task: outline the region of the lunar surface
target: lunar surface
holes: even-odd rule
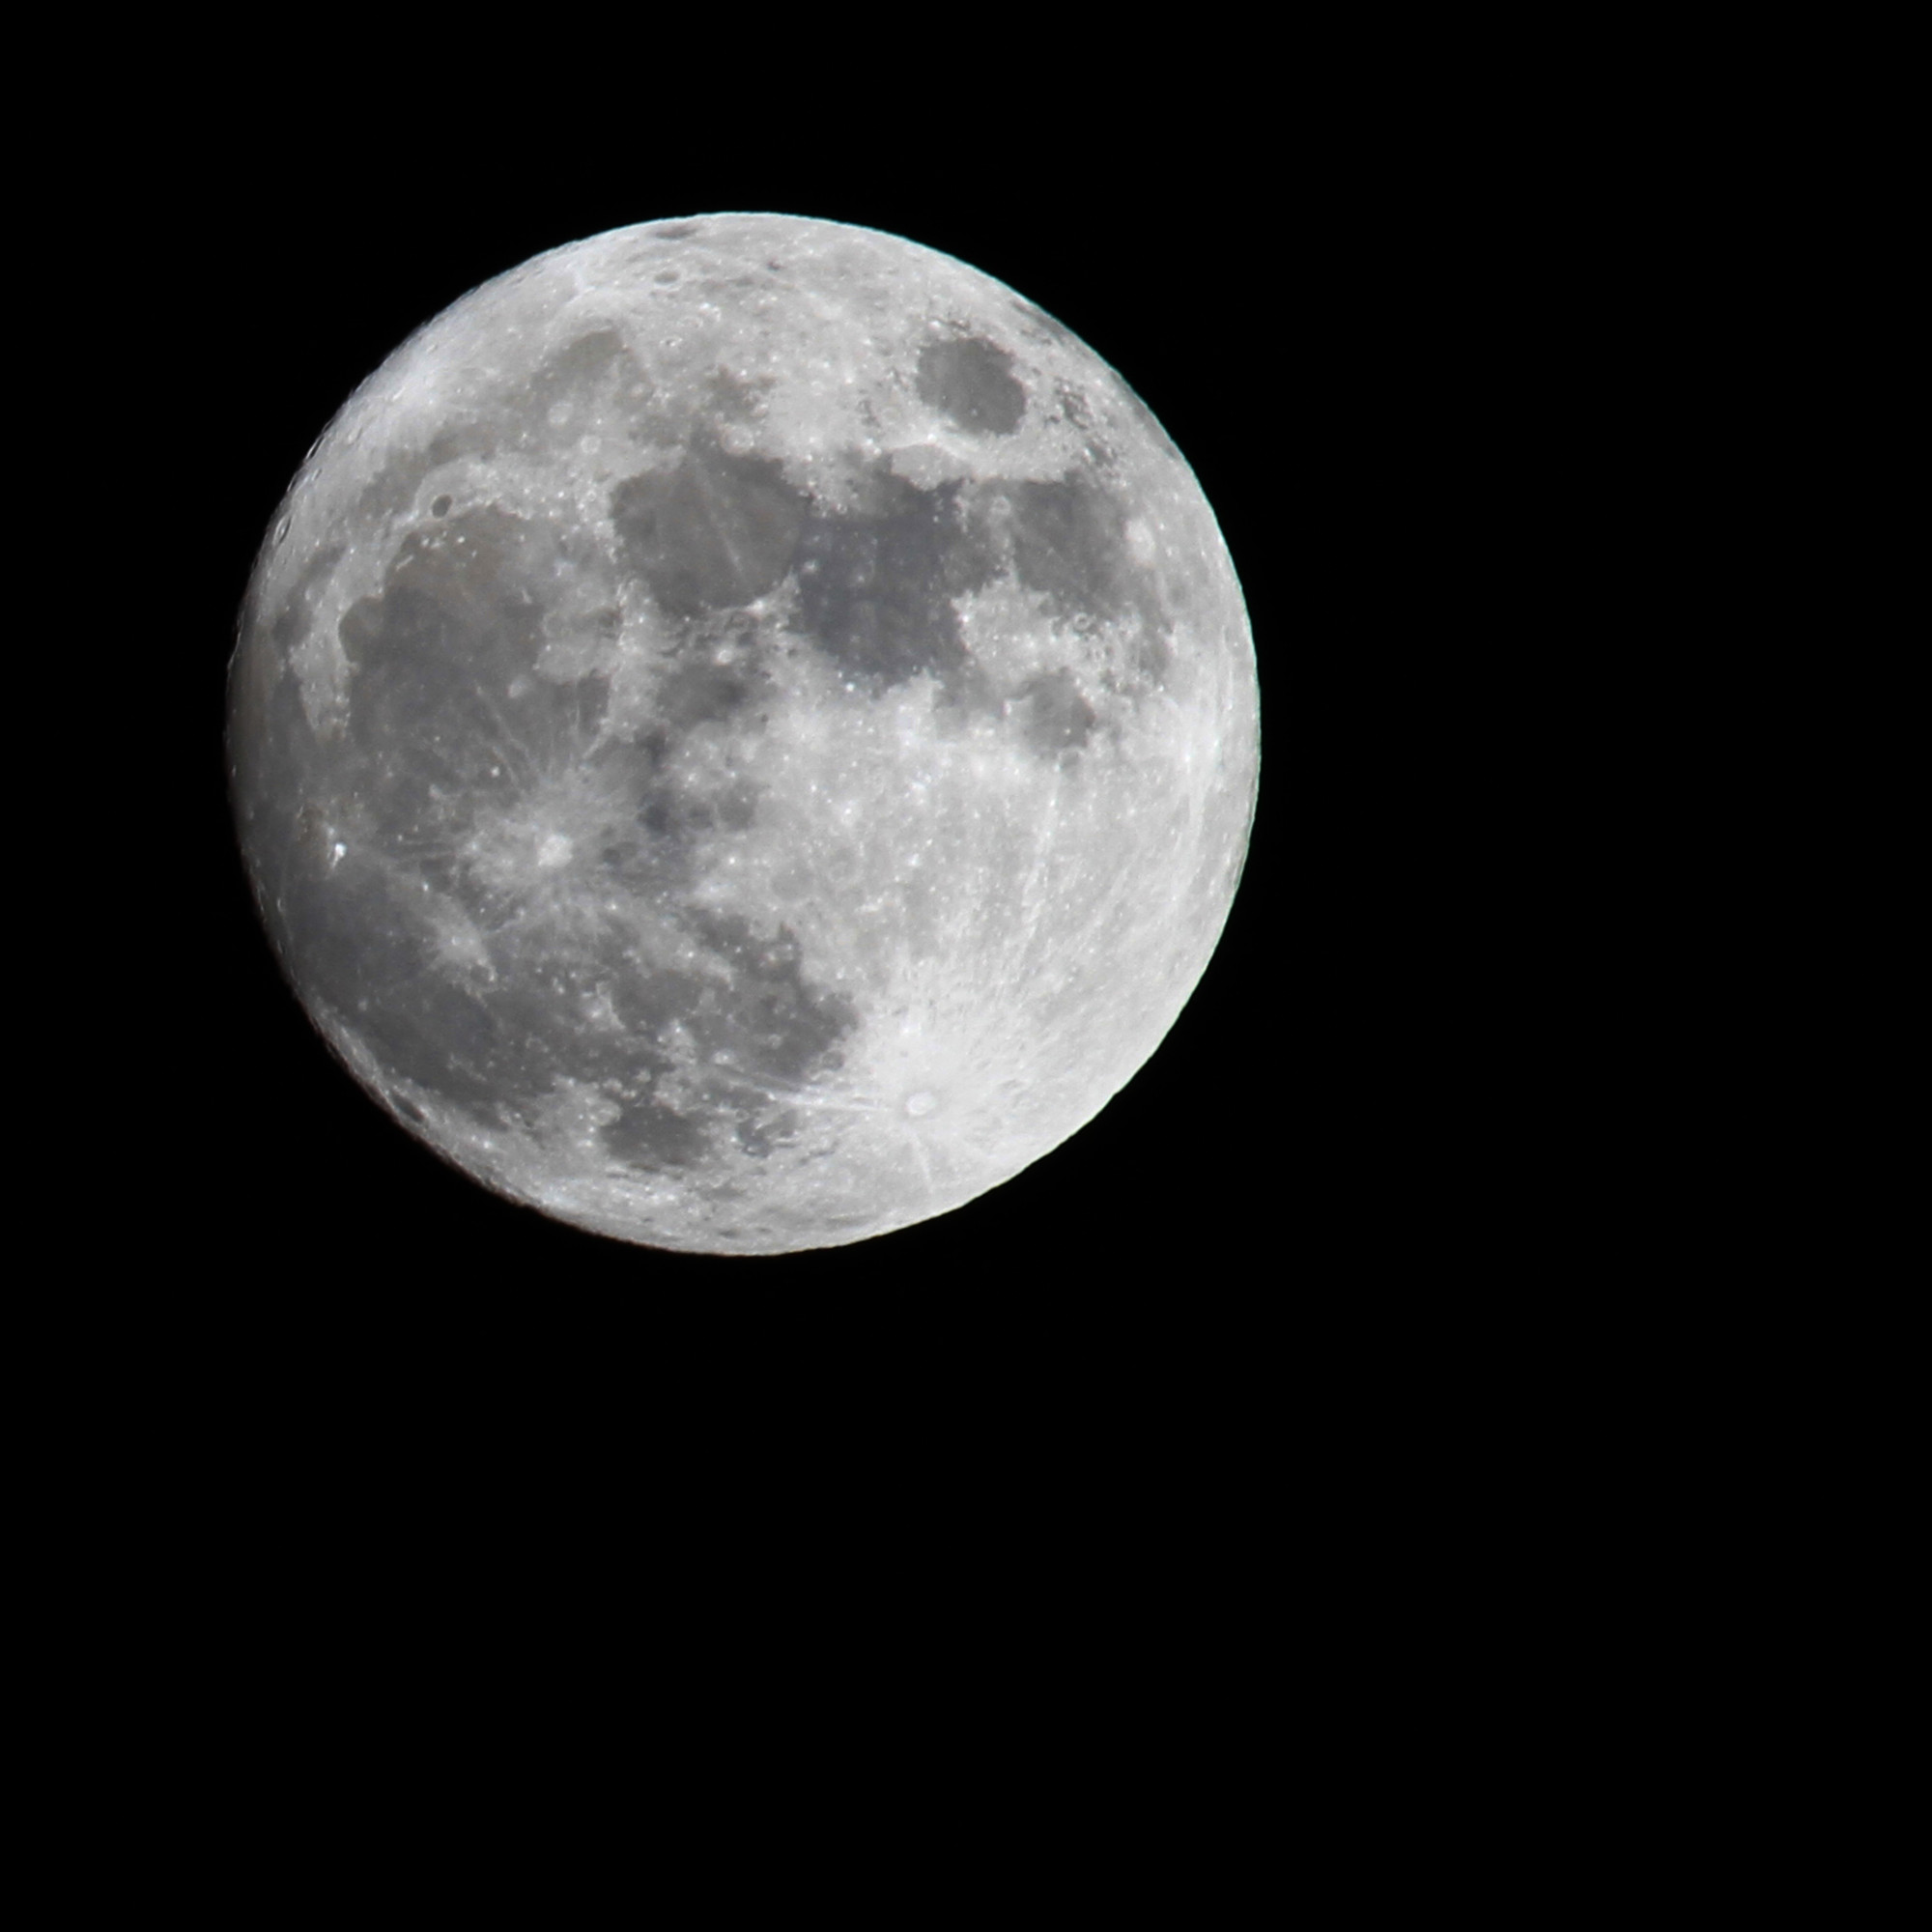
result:
[[[1258,775],[1257,672],[1241,593],[1212,513],[1184,459],[1119,376],[1047,314],[959,261],[878,231],[772,214],[726,214],[621,229],[550,252],[470,293],[404,344],[342,409],[297,475],[255,565],[232,667],[229,739],[236,820],[257,901],[283,968],[315,1024],[368,1092],[419,1138],[488,1187],[579,1227],[668,1249],[758,1255],[849,1243],[951,1210],[1017,1173],[1087,1123],[1152,1054],[1197,983],[1222,930],[1246,850]]]

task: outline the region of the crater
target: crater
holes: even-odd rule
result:
[[[957,427],[974,433],[1007,436],[1018,430],[1027,403],[1025,387],[1011,372],[1013,358],[1007,351],[977,337],[925,344],[920,351],[916,387],[921,400],[941,412]]]
[[[1023,734],[1028,745],[1042,755],[1055,756],[1082,750],[1094,727],[1097,719],[1070,670],[1065,668],[1034,678],[1019,692],[1015,707],[1021,716]]]

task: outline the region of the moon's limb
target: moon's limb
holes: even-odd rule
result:
[[[1143,405],[1089,349],[1001,285],[949,258],[877,232],[775,215],[729,215],[620,230],[550,253],[470,294],[404,345],[342,409],[294,483],[252,579],[231,681],[233,785],[244,850],[268,928],[306,1009],[360,1080],[418,1135],[491,1186],[574,1223],[628,1239],[710,1252],[777,1252],[848,1242],[947,1211],[1009,1177],[1081,1127],[1152,1053],[1200,978],[1223,925],[1246,847],[1259,760],[1254,656],[1236,575],[1197,481]]]

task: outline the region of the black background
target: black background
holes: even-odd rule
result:
[[[23,1508],[51,1525],[24,1594],[86,1651],[53,1676],[63,1744],[149,1800],[191,1791],[197,1825],[244,1811],[187,1774],[211,1747],[281,1817],[280,1753],[342,1757],[354,1794],[397,1764],[400,1818],[422,1819],[431,1690],[493,1770],[528,1703],[609,1720],[612,1757],[700,1768],[658,1718],[682,1691],[705,1700],[701,1742],[820,1789],[875,1689],[895,1727],[868,1743],[916,1774],[960,1733],[999,1804],[1039,1761],[1040,1817],[1135,1885],[1171,1859],[1196,1915],[1205,1872],[1297,1886],[1339,1835],[1347,1885],[1449,1872],[1426,1828],[1449,1819],[1481,1883],[1513,1866],[1492,1820],[1542,1815],[1537,1791],[1482,1776],[1485,1754],[1540,1775],[1604,1739],[1612,1778],[1699,1702],[1679,1692],[1752,1619],[1835,1417],[1818,1399],[1816,1280],[1781,1311],[1794,1366],[1753,1359],[1771,1298],[1712,1160],[1729,1124],[1642,1028],[1685,970],[1675,921],[1623,934],[1646,855],[1619,850],[1656,771],[1634,730],[1593,762],[1590,723],[1607,704],[1673,712],[1686,639],[1640,570],[1683,447],[1631,338],[1673,344],[1686,307],[1675,275],[1631,279],[1563,153],[1567,126],[1615,185],[1656,134],[1637,87],[1593,123],[1577,97],[1605,58],[1526,59],[1520,31],[1364,17],[1349,51],[1296,22],[1067,23],[812,19],[813,67],[734,18],[691,52],[647,21],[426,14],[435,59],[398,61],[394,20],[294,19],[302,42],[234,77],[236,48],[168,15],[165,62],[100,18],[14,172],[17,401],[51,403],[57,425],[20,459],[73,463],[14,525],[18,570],[60,590],[54,701],[14,714],[15,747],[44,734],[55,776],[13,842],[85,903],[52,910],[16,883],[14,1065],[42,1047],[55,1070],[11,1095],[40,1163],[15,1182],[17,1301],[55,1311],[51,1345],[19,1328]],[[221,755],[225,668],[253,554],[309,441],[410,329],[538,250],[626,223],[737,208],[874,224],[958,255],[1060,317],[1134,384],[1192,463],[1226,534],[1252,613],[1264,710],[1260,814],[1227,936],[1167,1043],[1090,1126],[1005,1186],[940,1220],[851,1247],[766,1261],[680,1257],[595,1238],[489,1196],[398,1130],[333,1063],[276,975],[233,849]],[[1700,1581],[1771,1521],[1740,1608]],[[1687,258],[1731,226],[1730,182],[1684,225]],[[1065,1831],[1088,1791],[1114,1822],[1104,1841]],[[1708,1227],[1687,1245],[1677,1204],[1708,1193]],[[1733,49],[1686,95],[1737,89]],[[736,1764],[707,1790],[743,1815]]]
[[[1355,65],[1218,42],[1198,77],[1148,43],[1125,77],[1035,46],[989,79],[893,43],[864,79],[791,74],[768,46],[686,66],[567,19],[530,28],[525,62],[472,31],[490,74],[399,73],[356,28],[315,28],[311,99],[258,80],[235,99],[161,87],[70,228],[73,267],[30,278],[21,308],[60,323],[16,366],[46,372],[81,473],[64,506],[82,537],[60,637],[82,680],[44,720],[70,787],[106,810],[61,868],[82,880],[99,939],[50,952],[38,1004],[79,1115],[46,1165],[73,1181],[53,1291],[65,1350],[19,1351],[20,1377],[55,1391],[33,1471],[82,1577],[105,1550],[113,1629],[86,1668],[181,1687],[161,1783],[251,1641],[278,1649],[238,1693],[269,1734],[292,1680],[354,1714],[358,1641],[415,1682],[511,1605],[555,1606],[500,1640],[514,1677],[588,1663],[587,1710],[634,1680],[679,1682],[720,1630],[731,1651],[701,1694],[767,1676],[844,1688],[841,1643],[907,1707],[1009,1647],[1022,1709],[991,1697],[1003,1780],[1084,1669],[1083,1728],[1152,1795],[1146,1839],[1162,1840],[1180,1785],[1208,1796],[1218,1837],[1187,1864],[1190,1904],[1230,1831],[1278,1859],[1277,1770],[1381,1818],[1385,1780],[1414,1779],[1430,1810],[1493,1723],[1492,1685],[1551,1640],[1593,1672],[1629,1640],[1566,1637],[1573,1603],[1602,1600],[1607,1494],[1660,1413],[1617,1362],[1682,1361],[1687,1414],[1724,1383],[1637,1294],[1681,1257],[1660,1241],[1630,1269],[1599,1265],[1662,1164],[1647,1137],[1604,1152],[1577,1131],[1619,990],[1571,990],[1611,934],[1594,903],[1567,918],[1551,887],[1590,873],[1554,774],[1624,657],[1589,640],[1605,573],[1563,561],[1606,358],[1570,358],[1566,312],[1594,308],[1600,276],[1551,273],[1572,206],[1511,208],[1545,153],[1499,119],[1488,182],[1465,89],[1418,118],[1440,69],[1425,46],[1394,98],[1389,24]],[[1225,533],[1252,616],[1264,708],[1260,816],[1228,929],[1197,992],[1150,1065],[1072,1141],[966,1208],[852,1247],[767,1260],[683,1257],[594,1237],[491,1196],[398,1129],[334,1063],[280,980],[248,897],[229,821],[222,746],[226,660],[254,553],[304,451],[351,391],[414,328],[478,283],[551,246],[628,222],[737,209],[814,214],[901,233],[995,275],[1076,331],[1141,393],[1192,464]],[[472,1725],[498,1721],[496,1658],[450,1679]],[[1565,1671],[1532,1683],[1539,1724],[1570,1726]],[[74,1013],[105,1051],[92,1080],[71,1075]],[[379,1710],[354,1744],[358,1780],[392,1732]],[[594,1639],[599,1611],[625,1620],[617,1672]],[[101,1474],[75,1507],[57,1474],[94,1459]],[[694,1640],[651,1643],[657,1614],[688,1617]],[[1346,1751],[1308,1742],[1326,1708]]]
[[[1322,1019],[1297,988],[1289,849],[1295,585],[1305,567],[1296,451],[1320,404],[1293,350],[1293,225],[1260,189],[1209,198],[1200,180],[1040,182],[963,166],[908,177],[867,165],[704,156],[585,177],[567,167],[440,173],[434,157],[389,181],[343,166],[264,182],[195,167],[156,231],[181,307],[170,317],[176,372],[200,426],[174,478],[182,677],[165,692],[169,775],[186,796],[159,913],[186,963],[181,997],[196,1019],[185,1080],[202,1098],[182,1125],[197,1184],[175,1197],[211,1268],[245,1271],[294,1252],[301,1268],[338,1279],[645,1289],[717,1284],[734,1293],[829,1284],[923,1289],[942,1279],[995,1294],[1269,1293],[1296,1189],[1290,1127]],[[946,251],[1002,280],[1072,328],[1134,385],[1184,452],[1218,516],[1248,601],[1264,690],[1263,787],[1253,844],[1226,933],[1205,978],[1159,1052],[1085,1130],[999,1189],[935,1221],[849,1247],[788,1258],[711,1260],[613,1243],[500,1200],[446,1166],[389,1121],[334,1062],[280,979],[248,899],[228,818],[222,750],[224,674],[238,608],[257,547],[306,448],[349,394],[410,332],[475,285],[547,248],[625,223],[739,209],[792,213],[876,226]]]
[[[1728,1123],[1641,1026],[1685,970],[1675,921],[1625,932],[1646,854],[1619,849],[1656,771],[1636,731],[1592,762],[1591,723],[1606,706],[1676,711],[1674,612],[1640,572],[1681,448],[1670,408],[1637,411],[1618,265],[1560,153],[1569,123],[1616,179],[1655,131],[1631,88],[1595,126],[1574,106],[1603,49],[1538,66],[1519,30],[1364,16],[1346,54],[1298,21],[1071,19],[810,18],[811,67],[745,16],[692,22],[704,46],[674,47],[658,17],[424,15],[433,60],[398,59],[395,16],[255,22],[249,73],[234,28],[90,18],[66,73],[22,69],[29,135],[13,176],[16,400],[55,418],[18,466],[72,465],[15,515],[16,584],[56,586],[51,701],[14,708],[14,749],[54,775],[16,802],[14,859],[51,862],[63,900],[15,882],[12,956],[31,977],[12,1011],[13,1121],[38,1160],[14,1179],[23,1596],[55,1640],[28,1645],[61,1718],[43,1784],[75,1816],[154,1816],[204,1889],[298,1817],[324,1821],[279,1870],[354,1869],[373,1795],[427,1845],[444,1735],[523,1802],[528,1763],[615,1767],[588,1830],[633,1841],[639,1781],[663,1764],[711,1816],[766,1820],[779,1791],[872,1796],[839,1762],[870,1747],[897,1774],[983,1765],[997,1859],[1015,1791],[1086,1892],[1103,1861],[1142,1896],[1166,1866],[1184,1916],[1215,1883],[1325,1892],[1513,1875],[1523,1817],[1562,1847],[1578,1741],[1627,1785],[1629,1764],[1729,1716],[1684,1690],[1775,1593],[1835,1412],[1815,1364],[1828,1267],[1778,1312],[1790,1362],[1757,1359],[1778,1266],[1757,1268],[1711,1157]],[[866,222],[956,254],[1061,318],[1134,384],[1191,461],[1224,530],[1252,612],[1264,713],[1259,821],[1227,936],[1163,1048],[1089,1127],[1002,1188],[937,1221],[846,1248],[762,1261],[680,1257],[590,1236],[490,1196],[396,1129],[327,1054],[273,967],[232,844],[222,758],[225,668],[253,554],[305,449],[357,383],[448,301],[539,250],[619,224],[737,208]],[[1636,280],[1636,322],[1673,341],[1681,291]],[[1684,232],[1698,254],[1731,222],[1730,185]],[[893,1867],[834,1833],[842,1876]],[[1672,1224],[1678,1200],[1710,1194],[1694,1246]],[[294,1763],[326,1779],[322,1805],[292,1802]],[[1687,92],[1736,91],[1734,49]],[[1728,1562],[1745,1596],[1702,1588]]]

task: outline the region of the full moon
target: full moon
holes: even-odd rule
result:
[[[315,1025],[366,1091],[410,1131],[487,1187],[569,1224],[658,1248],[753,1256],[849,1244],[950,1211],[1012,1177],[1089,1122],[1156,1050],[1200,980],[1224,926],[1248,845],[1260,756],[1255,657],[1239,585],[1213,514],[1188,464],[1122,379],[1064,327],[988,275],[904,238],[823,220],[734,213],[628,227],[553,250],[474,290],[409,339],[341,408],[291,485],[254,566],[231,668],[228,740],[235,820],[255,898],[283,970]]]

